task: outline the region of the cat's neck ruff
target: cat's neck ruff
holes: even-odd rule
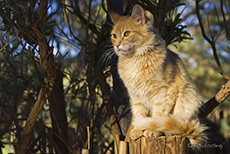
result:
[[[143,59],[143,57],[148,57],[153,59],[151,60],[158,59],[163,59],[167,56],[166,55],[167,50],[165,46],[161,44],[159,45],[158,45],[149,44],[145,45],[139,48],[135,49],[136,51],[130,53],[134,53],[132,54],[119,55],[119,59],[122,60],[126,60],[124,59],[129,60],[127,59],[131,60],[138,59]]]

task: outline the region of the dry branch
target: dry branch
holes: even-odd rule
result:
[[[7,40],[6,44],[0,49],[0,52],[12,42],[19,36],[19,32],[12,40],[8,42]]]
[[[41,89],[39,93],[38,98],[33,107],[27,119],[26,124],[22,132],[16,152],[16,154],[23,154],[26,152],[28,144],[29,144],[32,134],[34,125],[35,125],[36,120],[44,105],[52,89],[55,78],[54,76],[53,78],[49,79],[50,78],[45,78],[43,87]]]
[[[200,15],[200,11],[199,4],[200,0],[196,0],[196,12],[200,27],[202,34],[204,38],[211,46],[213,51],[213,55],[218,67],[218,69],[221,75],[228,80],[230,80],[230,75],[224,72],[224,70],[222,68],[221,64],[219,60],[219,58],[217,54],[216,43],[216,39],[212,37],[210,39],[208,36],[205,31],[205,29]]]
[[[69,6],[68,6],[64,4],[62,5],[67,7],[66,8],[66,9],[71,13],[75,15],[80,19],[83,24],[87,25],[88,24],[90,30],[92,30],[92,32],[93,32],[97,35],[101,34],[100,33],[97,28],[94,24],[88,23],[88,20],[86,19],[85,18],[82,14],[82,13],[78,5],[77,5],[71,9],[75,10],[73,11],[71,11],[68,7],[71,7]]]
[[[47,75],[44,80],[44,83],[39,93],[37,100],[32,108],[32,109],[29,115],[25,126],[22,132],[22,133],[16,152],[16,154],[24,154],[26,151],[27,147],[29,144],[32,135],[34,124],[35,126],[36,120],[51,92],[53,87],[56,75],[56,71],[55,67],[54,56],[47,43],[46,40],[45,36],[37,27],[33,26],[32,28],[38,38],[39,49],[40,59],[40,63],[46,74]]]
[[[197,115],[201,118],[206,117],[209,113],[229,96],[230,92],[230,75],[224,72],[224,71],[222,68],[219,58],[217,54],[216,43],[216,41],[219,36],[219,34],[215,39],[214,37],[210,37],[206,34],[205,30],[201,17],[200,13],[200,9],[199,4],[200,0],[196,0],[196,13],[199,23],[202,34],[202,35],[204,38],[210,45],[212,47],[213,53],[214,58],[218,67],[218,69],[221,75],[228,80],[229,80],[216,95],[216,96],[211,99],[206,103],[203,106],[200,110],[199,115]],[[226,24],[225,18],[223,10],[223,1],[221,1],[221,7],[222,15],[224,19],[224,24]],[[225,34],[228,35],[228,34],[229,33]]]
[[[201,107],[203,108],[200,108],[200,111],[198,115],[199,118],[203,118],[207,116],[208,114],[212,112],[215,107],[216,107],[226,99],[230,94],[230,79],[226,84],[222,86],[221,90],[217,93],[215,97],[212,98]]]
[[[220,103],[224,101],[230,94],[230,79],[226,84],[222,86],[221,90],[219,91],[215,97],[218,103]]]
[[[224,4],[223,0],[220,0],[220,5],[221,13],[223,18],[226,35],[226,37],[229,41],[230,39],[230,33],[228,29],[226,18],[224,12]]]
[[[112,133],[113,135],[117,134],[115,135],[121,135],[121,131],[116,117],[114,112],[113,107],[110,91],[109,87],[106,82],[105,77],[103,74],[103,73],[99,66],[98,66],[96,71],[96,75],[99,82],[100,87],[103,95],[103,100],[105,104],[107,112],[108,117],[109,119],[109,123],[111,127]]]

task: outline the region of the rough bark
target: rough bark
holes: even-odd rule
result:
[[[34,124],[35,126],[36,120],[44,105],[49,95],[52,90],[52,89],[54,82],[55,76],[53,76],[50,80],[47,76],[44,80],[44,84],[39,93],[38,98],[33,107],[27,119],[26,124],[22,132],[16,152],[16,154],[25,154],[26,150],[27,150],[27,146],[28,146],[32,135]]]
[[[27,119],[26,124],[22,132],[21,138],[20,138],[18,146],[16,150],[16,154],[24,154],[26,151],[27,147],[29,144],[32,134],[34,125],[36,122],[36,120],[51,92],[52,91],[56,75],[55,67],[54,56],[51,49],[49,47],[44,34],[43,33],[42,29],[38,29],[36,26],[32,26],[32,28],[38,39],[39,50],[40,58],[40,63],[42,67],[46,73],[46,77],[44,78],[44,82],[42,87],[39,93],[37,100],[32,108],[32,109]],[[39,6],[43,6],[44,1],[41,1],[41,5]]]
[[[212,98],[203,105],[200,109],[199,114],[198,113],[199,118],[203,118],[207,116],[208,114],[212,112],[214,108],[215,108],[227,98],[230,94],[230,81],[229,81],[224,85],[223,85],[220,91]]]

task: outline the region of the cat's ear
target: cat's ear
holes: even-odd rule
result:
[[[110,16],[113,23],[115,23],[118,19],[119,21],[120,15],[115,12],[114,11],[109,9],[108,11],[109,15]]]
[[[140,5],[136,4],[133,8],[132,10],[131,17],[135,19],[139,25],[139,23],[145,24],[146,22],[146,18],[144,14],[144,11]]]

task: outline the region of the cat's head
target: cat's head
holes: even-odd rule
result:
[[[148,23],[144,14],[144,11],[141,6],[137,5],[135,5],[132,11],[131,16],[121,16],[116,13],[113,11],[109,10],[109,14],[114,24],[113,29],[111,33],[111,40],[115,51],[118,56],[131,56],[135,54],[140,54],[146,50],[152,43],[153,36],[151,34],[151,27],[149,23]]]

